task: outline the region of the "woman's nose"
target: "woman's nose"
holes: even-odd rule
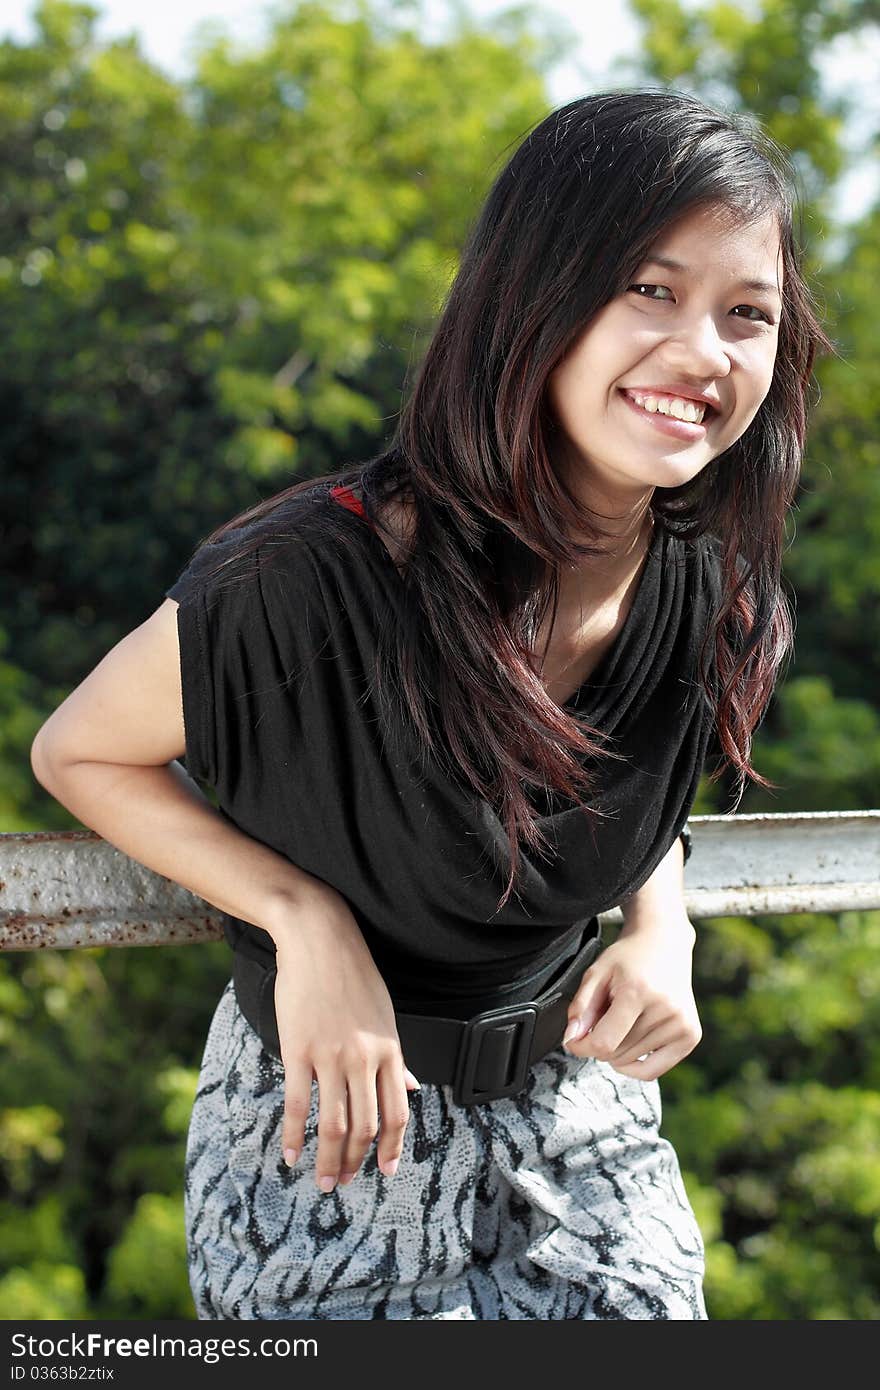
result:
[[[681,372],[700,378],[725,376],[730,372],[731,363],[725,344],[712,317],[707,314],[681,327],[679,332],[671,335],[668,345],[672,360]]]

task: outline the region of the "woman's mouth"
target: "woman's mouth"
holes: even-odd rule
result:
[[[645,422],[669,436],[689,441],[701,440],[706,434],[708,424],[714,412],[706,403],[687,400],[679,397],[658,395],[621,389],[620,394],[630,409]]]

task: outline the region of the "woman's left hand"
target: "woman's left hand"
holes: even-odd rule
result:
[[[569,1004],[565,1048],[573,1056],[607,1061],[620,1073],[642,1080],[656,1080],[694,1050],[703,1036],[692,987],[692,957],[695,934],[690,922],[678,916],[667,921],[654,919],[650,924],[627,924],[583,976],[579,989]]]

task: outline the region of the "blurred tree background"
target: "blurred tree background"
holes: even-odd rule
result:
[[[291,482],[375,453],[388,434],[482,196],[512,146],[550,107],[546,80],[562,41],[528,8],[479,24],[462,11],[443,42],[424,39],[420,0],[295,3],[277,9],[266,45],[245,55],[221,37],[203,44],[192,79],[175,82],[145,60],[135,40],[97,43],[92,5],[42,0],[34,43],[0,42],[0,452],[4,461],[0,559],[0,832],[77,825],[32,779],[28,750],[37,727],[112,645],[153,611],[201,538],[223,520]],[[841,39],[878,38],[878,0],[759,0],[746,4],[629,0],[643,30],[638,58],[602,86],[665,83],[752,112],[795,154],[804,200],[803,242],[839,353],[818,366],[821,386],[784,573],[797,610],[797,653],[755,742],[755,765],[780,788],[746,792],[741,812],[876,807],[880,781],[880,450],[874,425],[880,394],[874,320],[880,305],[880,205],[841,228],[836,193],[852,154],[847,137],[860,95],[825,91],[818,58]],[[697,1053],[663,1078],[665,1131],[676,1145],[707,1242],[709,1316],[724,1319],[872,1319],[880,1316],[880,911],[829,916],[724,918],[701,924],[695,970],[705,1034]],[[0,1039],[8,1056],[0,1088],[0,1304],[5,1318],[194,1317],[185,1271],[181,1185],[185,1136],[208,1021],[230,970],[226,945],[14,954],[0,958]],[[705,780],[695,812],[725,811],[725,788]]]

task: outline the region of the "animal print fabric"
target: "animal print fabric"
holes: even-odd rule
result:
[[[374,1144],[352,1183],[325,1196],[315,1186],[318,1104],[315,1084],[304,1152],[292,1170],[282,1160],[283,1069],[240,1013],[231,981],[218,1002],[207,1039],[188,1136],[185,1171],[185,1211],[190,1283],[198,1319],[407,1320],[705,1319],[703,1241],[685,1192],[675,1151],[658,1133],[661,1116],[659,1084],[626,1078],[604,1063],[554,1051],[530,1070],[527,1088],[516,1096],[465,1108],[453,1105],[450,1087],[425,1083],[410,1098],[410,1116],[398,1174],[387,1180],[377,1167]]]

